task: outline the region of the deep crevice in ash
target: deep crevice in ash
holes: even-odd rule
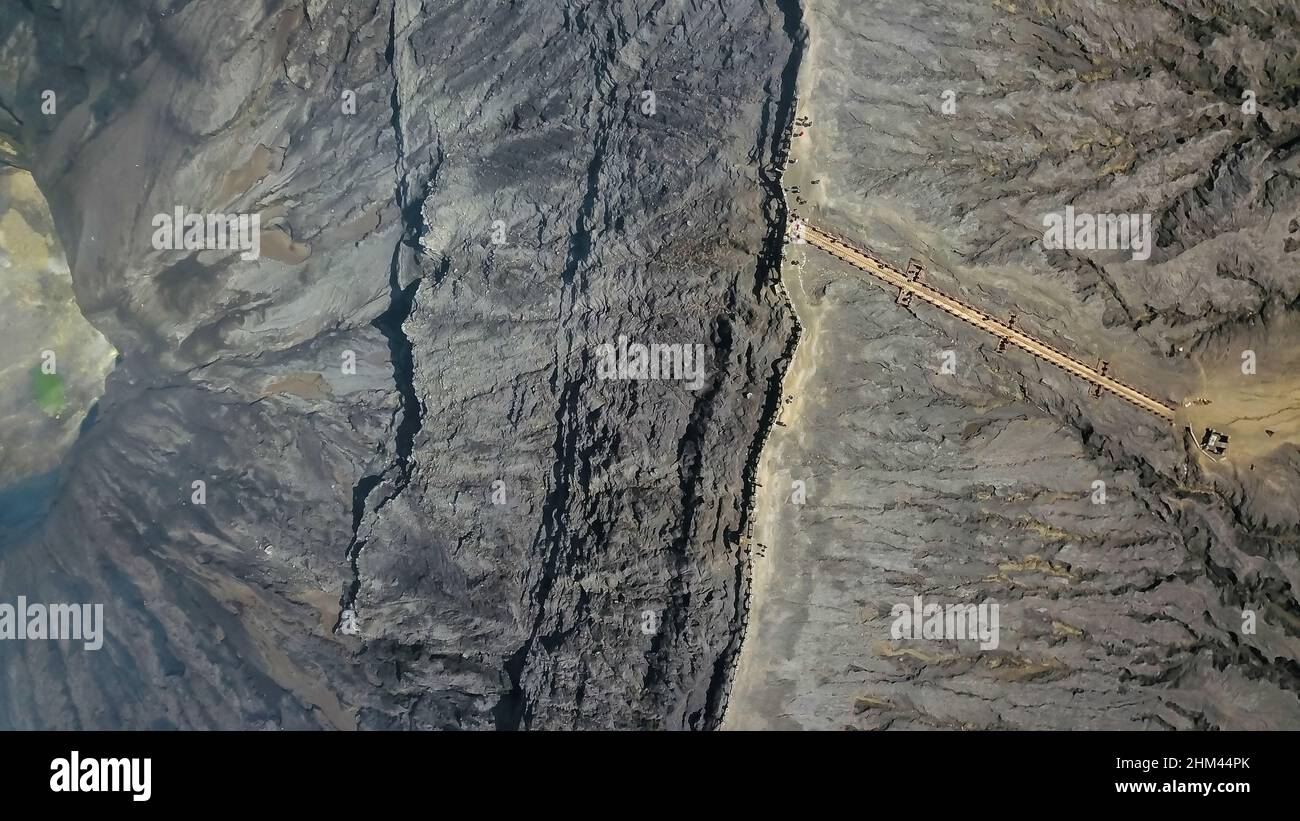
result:
[[[403,243],[418,253],[420,237],[423,231],[423,197],[411,198],[410,193],[405,148],[402,130],[400,90],[395,59],[396,45],[396,2],[390,14],[389,40],[385,52],[393,83],[391,98],[391,123],[395,139],[397,184],[396,198],[403,229],[395,246],[389,271],[390,305],[384,312],[370,323],[386,337],[393,369],[394,386],[400,398],[399,415],[394,440],[394,459],[383,473],[362,478],[353,492],[353,532],[346,555],[351,571],[351,580],[341,599],[339,619],[335,626],[336,631],[343,626],[345,614],[355,610],[355,601],[360,588],[359,555],[367,542],[360,535],[370,493],[387,480],[391,485],[391,491],[375,508],[376,513],[404,489],[410,478],[412,449],[423,422],[423,409],[415,390],[413,346],[403,327],[414,306],[415,296],[423,279],[417,277],[403,287],[401,283],[401,264]]]

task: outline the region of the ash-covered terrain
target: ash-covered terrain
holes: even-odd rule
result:
[[[1296,471],[1300,471],[1294,307],[1300,294],[1299,35],[1294,4],[757,0],[304,1],[300,2],[0,0],[0,162],[30,174],[47,203],[74,292],[41,296],[50,315],[76,308],[120,357],[73,445],[0,513],[0,601],[103,602],[105,644],[0,640],[0,728],[1198,728],[1300,728]],[[873,278],[805,244],[782,245],[791,211],[903,265],[918,258],[929,282],[1178,405],[1171,426],[922,304],[903,306]],[[1065,209],[1152,215],[1152,253],[1044,248],[1042,216]],[[915,601],[999,605],[997,645],[891,635],[892,609]],[[258,216],[260,249],[175,247],[157,221],[178,213]],[[612,376],[599,351],[628,342],[703,350],[703,379]],[[82,350],[60,356],[71,384],[98,385]],[[39,363],[37,343],[13,339],[0,368]],[[1233,446],[1221,459],[1196,445],[1204,427],[1230,432]]]
[[[741,728],[1300,728],[1300,606],[1298,602],[1294,307],[1300,290],[1297,19],[1294,4],[808,2],[804,4],[810,47],[800,70],[798,115],[813,121],[793,142],[792,207],[812,223],[850,236],[902,267],[916,257],[935,286],[1085,358],[1104,358],[1116,375],[1180,406],[1173,427],[1112,396],[1090,397],[1087,385],[919,302],[904,308],[875,281],[813,247],[791,245],[783,275],[807,330],[789,378],[793,399],[765,454],[756,540],[767,546],[755,569],[754,609],[726,725]],[[1151,214],[1154,241],[1148,260],[1122,250],[1046,250],[1043,216],[1069,206],[1082,212]],[[894,635],[894,607],[922,602],[999,606],[998,643]],[[1183,429],[1228,431],[1233,442],[1221,460],[1201,452]],[[804,482],[805,504],[792,502],[795,481]]]

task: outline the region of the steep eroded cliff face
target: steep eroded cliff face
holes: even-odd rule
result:
[[[812,0],[805,4],[811,47],[801,69],[799,113],[813,122],[795,142],[791,205],[812,223],[846,234],[902,267],[915,256],[936,286],[1084,357],[1106,359],[1113,374],[1180,405],[1173,427],[1111,396],[1092,398],[1087,385],[919,302],[903,309],[875,280],[815,249],[791,246],[785,277],[807,331],[790,377],[794,398],[765,462],[757,539],[769,548],[755,569],[755,604],[727,723],[735,727],[1300,728],[1296,475],[1293,306],[1300,291],[1296,138],[1297,23],[1293,4],[869,3]],[[1044,249],[1044,217],[1068,206],[1082,213],[1152,215],[1150,259],[1130,250]],[[999,645],[895,637],[893,607],[930,603],[998,604]],[[1212,460],[1181,434],[1184,426],[1222,428],[1233,435],[1226,458]],[[794,481],[805,482],[806,505],[791,502]]]
[[[770,166],[792,89],[787,10],[764,2],[454,3],[311,1],[252,5],[199,0],[141,6],[8,2],[3,13],[0,129],[49,200],[83,313],[123,355],[90,426],[64,465],[51,513],[0,555],[0,584],[6,597],[105,603],[106,646],[97,652],[39,642],[5,643],[0,724],[12,727],[709,727],[720,717],[739,640],[747,569],[737,542],[749,489],[743,478],[793,328],[771,266],[784,215]],[[693,391],[681,380],[602,380],[595,351],[623,334],[633,342],[704,346],[704,383]],[[154,218],[173,211],[260,215],[261,256],[157,248]],[[56,91],[56,113],[42,112],[42,90]]]

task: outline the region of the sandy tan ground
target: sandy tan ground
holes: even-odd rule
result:
[[[1227,432],[1232,437],[1227,453],[1218,460],[1202,455],[1198,461],[1212,475],[1249,474],[1267,490],[1262,496],[1285,498],[1290,474],[1267,464],[1274,460],[1285,460],[1300,443],[1300,343],[1300,321],[1284,317],[1268,325],[1262,323],[1246,332],[1236,334],[1193,356],[1199,371],[1194,387],[1190,390],[1183,409],[1188,423],[1198,432],[1208,426]],[[1254,373],[1248,373],[1246,355],[1253,353]]]
[[[781,274],[786,290],[803,326],[803,335],[785,378],[779,425],[774,427],[761,457],[758,473],[760,486],[756,497],[754,543],[765,546],[764,555],[754,554],[751,582],[750,627],[737,667],[723,729],[761,729],[781,706],[756,658],[768,658],[767,640],[754,626],[769,619],[765,609],[770,605],[771,582],[778,551],[790,549],[779,537],[778,521],[791,504],[793,480],[788,470],[790,445],[800,441],[801,428],[799,422],[806,401],[809,383],[816,369],[819,322],[809,303],[801,271],[808,263],[808,245],[788,244]],[[809,203],[824,203],[825,179],[812,186],[808,156],[812,156],[817,115],[814,107],[805,102],[804,82],[801,78],[800,103],[795,116],[813,116],[813,129],[794,128],[804,133],[792,141],[791,157],[801,161],[789,166],[783,176],[783,186],[798,189]],[[808,208],[797,201],[796,194],[786,191],[787,204],[795,215]],[[814,64],[815,38],[810,38],[805,64]]]
[[[809,399],[809,384],[816,372],[819,335],[819,318],[808,303],[799,268],[791,263],[797,260],[806,262],[806,249],[787,245],[787,263],[783,269],[783,279],[805,330],[785,379],[785,395],[793,401],[783,402],[779,419],[783,424],[775,427],[763,452],[758,471],[760,487],[755,506],[754,543],[765,546],[763,555],[754,555],[751,584],[750,628],[738,665],[728,709],[723,725],[723,729],[758,729],[767,726],[781,708],[764,670],[755,659],[770,657],[769,638],[757,629],[757,625],[772,621],[772,579],[780,553],[791,549],[781,535],[782,518],[789,513],[794,493],[791,449],[802,442],[801,416]]]
[[[102,392],[105,375],[112,369],[116,351],[79,312],[67,263],[53,235],[53,224],[45,201],[29,173],[10,169],[0,174],[0,326],[5,334],[0,349],[0,487],[53,469],[76,438],[81,420]],[[55,374],[62,379],[65,405],[58,413],[40,407],[32,392],[32,369],[42,364],[44,351],[53,351]]]

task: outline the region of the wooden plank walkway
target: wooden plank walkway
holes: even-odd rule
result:
[[[905,304],[915,297],[998,338],[1000,350],[1011,344],[1087,382],[1093,387],[1094,393],[1107,392],[1171,423],[1175,420],[1176,407],[1109,375],[1105,363],[1095,366],[1089,365],[1073,356],[1016,328],[1014,316],[1006,321],[998,319],[921,281],[922,268],[909,264],[909,275],[867,250],[856,246],[838,235],[804,222],[797,230],[806,242],[844,261],[899,291],[899,301]]]

